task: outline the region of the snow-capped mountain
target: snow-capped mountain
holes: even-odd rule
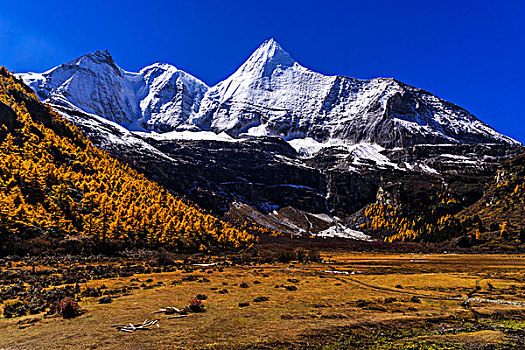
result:
[[[231,135],[278,136],[286,140],[307,139],[319,143],[372,143],[388,148],[405,147],[417,144],[484,143],[518,144],[515,140],[500,134],[463,109],[422,90],[388,78],[366,80],[337,76],[327,76],[310,70],[300,65],[275,40],[271,39],[262,44],[234,74],[211,88],[192,76],[168,64],[153,64],[136,73],[127,72],[117,66],[107,51],[100,51],[86,55],[41,74],[29,73],[20,75],[41,97],[53,104],[76,108],[117,122],[133,130],[147,129],[164,132],[174,130],[226,132]]]
[[[133,130],[152,129],[163,131],[172,130],[199,110],[199,103],[208,88],[203,82],[169,64],[158,63],[145,67],[137,73],[127,72],[116,65],[108,51],[99,51],[84,55],[70,62],[61,65],[41,74],[29,73],[21,75],[25,82],[36,91],[40,98],[53,104],[81,110],[85,112],[97,115],[118,123]]]
[[[356,239],[369,239],[365,234],[357,231],[366,221],[366,207],[371,203],[385,203],[417,218],[421,211],[434,212],[434,207],[419,207],[435,195],[436,188],[443,188],[462,200],[447,213],[452,215],[482,197],[485,183],[492,179],[497,168],[505,161],[524,151],[520,143],[497,132],[463,109],[422,90],[389,78],[365,80],[339,76],[326,76],[303,67],[273,40],[267,40],[228,78],[212,87],[169,64],[154,64],[134,73],[119,68],[106,50],[85,55],[41,74],[29,73],[20,75],[40,96],[54,106],[55,110],[77,126],[94,144],[171,191],[186,196],[203,207],[235,220],[248,218],[262,225],[293,234],[350,237]]]
[[[300,65],[273,40],[268,40],[260,46],[235,73],[209,90],[204,97],[199,113],[191,120],[192,124],[218,132],[222,131],[260,135],[272,135],[292,139],[310,137],[317,141],[342,140],[350,143],[367,142],[393,147],[424,143],[467,143],[512,142],[514,141],[496,132],[463,109],[438,98],[427,92],[404,84],[389,78],[363,80],[339,76],[326,76],[312,71]]]

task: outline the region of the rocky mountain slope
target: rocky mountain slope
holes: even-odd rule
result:
[[[489,243],[504,239],[525,245],[525,152],[506,162],[498,171],[492,180],[488,184],[483,196],[478,202],[458,214],[456,218],[463,226],[463,232],[469,234],[471,241],[481,241],[477,243]],[[441,230],[447,230],[446,222]]]
[[[279,137],[262,137],[235,139],[224,134],[218,138],[212,133],[201,132],[188,134],[176,132],[162,134],[134,132],[103,118],[61,107],[54,107],[65,117],[77,125],[94,143],[172,191],[183,195],[218,214],[237,219],[247,219],[271,228],[295,234],[322,236],[326,235],[359,238],[366,238],[361,232],[366,231],[373,236],[380,236],[386,232],[362,227],[365,208],[372,203],[381,203],[399,207],[399,214],[412,218],[430,210],[437,197],[430,203],[425,199],[444,186],[457,201],[454,205],[446,206],[431,218],[435,221],[447,214],[453,215],[480,199],[484,192],[484,184],[492,180],[494,173],[503,161],[518,154],[523,148],[506,145],[421,145],[400,149],[389,150],[369,144],[360,144],[349,147],[337,146],[319,149],[314,155],[305,156]]]

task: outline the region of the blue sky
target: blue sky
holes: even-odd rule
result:
[[[292,1],[228,1],[143,1],[67,1],[39,0],[11,1],[2,4],[0,15],[0,64],[15,72],[43,71],[85,53],[108,48],[118,65],[127,70],[136,70],[154,62],[167,62],[191,73],[211,85],[227,77],[267,38],[273,37],[300,63],[318,72],[364,78],[387,76],[424,89],[465,108],[499,131],[525,142],[524,102],[525,98],[525,1],[447,1],[382,1],[368,0],[354,1],[314,0]]]

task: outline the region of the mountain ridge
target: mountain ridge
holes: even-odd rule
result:
[[[170,64],[154,63],[135,73],[126,71],[118,67],[107,50],[85,55],[41,74],[29,73],[19,75],[44,99],[50,103],[74,108],[115,121],[131,130],[177,131],[202,131],[225,132],[234,137],[253,136],[277,136],[287,140],[311,138],[321,143],[333,140],[351,144],[362,142],[376,143],[387,148],[404,147],[416,144],[433,143],[494,143],[519,144],[519,142],[499,133],[461,107],[437,97],[426,91],[390,78],[359,79],[336,75],[327,76],[310,70],[300,64],[273,39],[269,39],[259,46],[237,70],[224,80],[210,87],[200,80]],[[82,65],[91,62],[99,63],[88,72],[84,72]]]

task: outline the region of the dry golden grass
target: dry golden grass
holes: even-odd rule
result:
[[[165,284],[149,289],[132,289],[131,294],[116,298],[111,305],[98,304],[95,298],[86,298],[80,304],[87,312],[83,315],[73,319],[45,318],[35,323],[19,325],[20,319],[0,319],[0,348],[25,349],[143,349],[230,348],[283,341],[292,343],[313,333],[365,323],[396,322],[471,313],[456,300],[445,300],[450,297],[462,297],[475,290],[477,280],[481,288],[472,296],[494,299],[525,301],[525,278],[523,274],[523,258],[515,256],[409,255],[369,254],[350,253],[323,255],[330,263],[294,264],[269,264],[253,266],[230,266],[220,272],[214,267],[199,269],[189,274],[181,271],[93,281],[86,283],[91,287],[104,284],[109,287],[138,286],[147,279],[154,279],[147,285],[155,285],[159,280]],[[209,296],[205,303],[208,312],[179,319],[168,320],[166,315],[151,313],[157,309],[168,306],[182,307],[188,304],[189,299],[200,293]],[[110,325],[124,323],[136,323],[160,317],[159,328],[130,334],[115,331]],[[473,306],[485,314],[514,311],[517,306],[481,303]],[[503,334],[471,333],[465,339],[485,337],[501,341]],[[172,285],[171,282],[193,274],[200,280],[207,278],[211,282],[187,281]],[[351,275],[324,273],[331,269],[362,272]],[[268,297],[269,301],[257,303],[252,300],[260,296]],[[410,301],[413,295],[421,295],[421,303]],[[297,287],[296,291],[287,290],[280,285]],[[239,308],[239,302],[249,302],[250,306]],[[129,279],[138,277],[141,282],[132,284]],[[394,297],[396,301],[385,303],[385,299]],[[239,287],[242,282],[249,284],[248,288]],[[223,289],[229,290],[225,295],[217,292]],[[495,290],[486,287],[489,280]],[[462,341],[458,334],[456,341]]]

